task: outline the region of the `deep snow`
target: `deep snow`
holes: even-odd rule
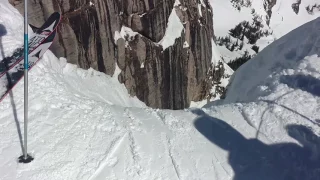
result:
[[[259,64],[257,71],[267,72],[259,75],[249,68],[250,64],[244,66],[235,74],[241,74],[233,79],[234,83],[229,92],[230,98],[216,106],[208,104],[202,109],[192,108],[178,111],[151,109],[127,93],[125,87],[117,82],[117,73],[111,77],[91,69],[83,70],[67,63],[64,58],[56,58],[49,50],[40,61],[30,72],[29,79],[29,151],[36,159],[29,164],[19,164],[16,159],[22,154],[21,139],[18,134],[23,134],[23,80],[13,90],[0,104],[0,180],[25,179],[39,180],[60,179],[76,180],[87,179],[95,180],[110,179],[146,179],[195,180],[193,179],[245,180],[266,179],[270,180],[299,179],[320,179],[319,156],[319,129],[317,122],[319,115],[319,102],[318,86],[320,70],[319,57],[315,54],[305,54],[301,56],[305,51],[316,52],[319,23],[319,19],[300,28],[296,32],[307,39],[317,34],[314,40],[305,40],[304,46],[297,44],[288,45],[285,41],[296,41],[285,38],[272,44],[267,52],[280,52],[269,59],[254,59]],[[0,23],[9,31],[20,33],[21,24],[5,21],[4,11],[0,11]],[[3,44],[5,54],[10,54],[17,45],[13,36],[9,33],[2,37],[9,44]],[[21,19],[16,10],[12,9],[8,3],[1,1],[0,7],[10,9],[13,18]],[[247,89],[240,82],[249,85],[253,97],[237,90]],[[296,49],[296,56],[291,55],[283,57],[283,52],[292,52],[291,49]],[[264,82],[265,92],[253,87]],[[243,103],[234,103],[243,95]],[[278,64],[279,69],[266,69]],[[242,76],[250,79],[238,79]],[[264,66],[268,61],[271,66]],[[265,76],[270,77],[265,81]],[[313,32],[309,37],[309,31]]]

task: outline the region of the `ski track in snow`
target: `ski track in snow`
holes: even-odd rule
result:
[[[110,162],[113,166],[116,165],[116,162],[112,162],[112,159],[111,159],[114,154],[121,145],[124,139],[127,135],[128,134],[124,134],[120,139],[116,139],[113,143],[111,143],[110,151],[106,154],[105,158],[99,163],[99,167],[98,168],[94,173],[89,179],[94,179],[101,175],[106,167],[106,166],[110,166]]]
[[[17,164],[17,158],[22,154],[20,134],[23,134],[23,81],[19,82],[12,92],[0,104],[0,180],[24,179],[41,180],[45,179],[90,180],[118,179],[147,180],[209,180],[214,179],[231,180],[242,175],[236,171],[239,167],[250,166],[252,173],[256,173],[256,166],[266,154],[262,154],[246,164],[252,155],[240,150],[256,153],[262,153],[276,143],[293,143],[308,147],[312,150],[312,158],[318,158],[319,144],[312,144],[320,141],[316,137],[320,132],[318,128],[314,123],[319,116],[320,99],[312,89],[294,89],[289,83],[285,84],[270,78],[278,78],[278,74],[269,73],[267,84],[263,88],[257,81],[257,89],[247,89],[246,81],[237,87],[243,88],[249,92],[235,93],[229,97],[235,99],[244,98],[248,95],[254,100],[242,103],[233,103],[237,100],[228,103],[199,109],[193,108],[178,111],[153,109],[147,107],[135,97],[130,97],[124,86],[118,83],[117,74],[111,77],[91,69],[87,70],[79,69],[74,65],[68,64],[64,58],[57,59],[49,50],[36,66],[29,73],[29,113],[28,152],[36,158],[29,164]],[[311,74],[314,82],[320,79],[319,58],[313,55],[304,58],[297,68],[283,70],[282,74],[286,75],[303,74]],[[289,136],[285,128],[291,124],[296,125],[302,124],[313,130],[314,136],[309,137],[307,133],[303,131],[294,132],[302,135],[300,141]],[[19,44],[10,32],[3,39],[11,45],[4,52],[9,55]],[[15,24],[10,20],[0,22],[5,24],[9,30],[20,32],[21,24]],[[0,2],[0,12],[9,12],[6,3]],[[256,145],[265,148],[256,150],[244,145]],[[258,67],[265,67],[265,62],[259,61]],[[0,16],[0,20],[12,18],[7,16]],[[212,137],[216,130],[219,134]],[[315,167],[312,172],[319,172]],[[213,50],[219,52],[215,46]],[[14,11],[13,16],[18,13]],[[272,57],[267,60],[277,58]]]
[[[172,147],[169,139],[166,136],[167,143],[165,144],[167,144],[166,148],[167,148],[168,155],[170,158],[176,174],[176,177],[180,180],[181,174],[179,168],[179,166],[174,157],[172,153]]]

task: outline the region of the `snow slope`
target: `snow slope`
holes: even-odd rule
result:
[[[262,131],[256,141],[247,139],[256,137],[257,133],[255,128],[246,123],[247,120],[240,109],[251,104],[237,104],[199,109],[188,109],[184,111],[178,111],[158,110],[149,108],[127,107],[120,105],[111,105],[102,99],[98,100],[91,94],[79,94],[69,82],[78,74],[77,83],[82,84],[88,76],[97,76],[90,72],[81,71],[76,73],[69,65],[61,66],[65,62],[54,57],[52,53],[48,52],[41,61],[30,73],[30,92],[36,93],[30,93],[29,112],[29,152],[36,158],[33,162],[25,165],[17,163],[16,159],[22,152],[18,133],[23,133],[23,85],[22,81],[15,88],[12,95],[4,99],[0,106],[0,174],[2,179],[91,179],[95,180],[112,179],[210,179],[234,179],[245,175],[237,166],[248,166],[244,172],[249,173],[249,177],[274,173],[273,179],[283,173],[275,171],[282,166],[279,161],[284,159],[289,163],[295,162],[299,164],[299,160],[291,157],[286,157],[271,163],[273,168],[266,168],[263,158],[273,161],[270,157],[278,146],[285,148],[291,148],[294,153],[299,153],[304,150],[282,129],[282,124],[275,123],[271,113],[265,115],[266,121],[262,128],[273,131],[269,133]],[[253,119],[260,115],[259,108],[270,108],[266,106],[253,107],[259,112],[250,111],[247,113],[253,113]],[[257,160],[259,166],[251,164]],[[231,149],[225,147],[232,143]],[[278,150],[279,157],[282,151]],[[307,171],[313,172],[315,168]],[[255,148],[246,148],[251,146]],[[109,82],[108,78],[104,79]]]
[[[272,14],[269,26],[267,25],[266,12],[263,5],[265,0],[257,0],[251,1],[252,5],[247,7],[242,5],[240,11],[235,8],[230,0],[209,0],[213,9],[214,27],[215,35],[218,37],[224,37],[229,35],[229,30],[234,28],[238,24],[243,21],[253,22],[253,17],[252,10],[253,8],[256,14],[261,17],[262,22],[263,26],[262,30],[268,30],[273,32],[272,34],[265,37],[260,38],[255,44],[260,47],[260,51],[263,49],[275,40],[280,38],[284,35],[296,28],[307,22],[311,21],[320,16],[320,11],[314,11],[314,14],[308,14],[305,8],[310,5],[311,6],[319,2],[316,0],[302,0],[300,5],[300,9],[298,15],[294,12],[291,6],[292,4],[297,2],[297,0],[277,0],[275,5],[272,9]],[[246,37],[244,41],[244,46],[242,50],[236,50],[232,51],[228,50],[225,46],[217,46],[224,59],[227,63],[230,61],[242,56],[247,49],[250,55],[255,55],[256,53],[251,49],[252,45],[249,44]],[[236,42],[236,39],[231,37],[232,42]]]
[[[273,136],[276,140],[280,129],[268,126],[274,123],[284,127],[290,123],[297,124],[302,124],[311,128],[319,134],[320,118],[319,108],[320,106],[320,48],[320,18],[316,19],[294,30],[273,43],[262,51],[251,61],[246,63],[237,70],[231,79],[231,85],[228,90],[227,98],[222,102],[226,104],[233,102],[241,102],[245,105],[242,110],[244,117],[248,118],[247,122],[264,134],[277,134]],[[319,152],[320,141],[318,141],[316,151]]]
[[[280,89],[295,84],[289,84],[294,82],[286,82],[291,79],[294,80],[294,77],[301,81],[308,80],[308,78],[304,79],[300,79],[299,76],[310,76],[315,78],[319,78],[319,61],[318,57],[320,53],[319,44],[320,46],[320,40],[319,36],[320,32],[320,18],[317,19],[306,24],[294,30],[273,43],[262,51],[254,58],[249,62],[240,67],[235,73],[230,87],[228,91],[226,101],[231,102],[237,102],[239,101],[244,102],[253,101],[265,96],[268,96],[276,91],[275,87]],[[281,82],[283,87],[278,86]],[[259,75],[254,77],[253,74]],[[319,88],[317,87],[309,87],[312,88]]]
[[[284,0],[278,0],[276,4],[272,9],[273,14],[270,22],[270,26],[271,28],[274,32],[273,36],[277,39],[281,37],[289,32],[302,25],[315,19],[320,16],[320,11],[314,11],[314,14],[308,14],[308,13],[305,8],[310,5],[311,6],[320,2],[316,0],[305,0],[301,1],[299,13],[295,14],[290,5],[293,3],[297,2],[297,0],[290,0],[292,1]]]
[[[114,93],[98,98],[102,91],[112,82],[110,78],[92,70],[87,71],[76,68],[72,65],[66,64],[63,58],[58,60],[49,50],[39,63],[30,73],[30,92],[29,113],[29,152],[36,158],[32,163],[25,165],[16,163],[16,159],[21,153],[21,147],[19,134],[23,133],[23,82],[19,83],[13,91],[12,95],[6,97],[0,104],[0,168],[1,179],[122,179],[211,179],[212,175],[224,179],[232,177],[232,171],[229,166],[228,172],[223,171],[229,165],[225,160],[227,153],[208,142],[194,126],[193,122],[202,110],[170,111],[165,111],[142,107],[139,103],[127,98],[126,102],[134,101],[131,105],[136,107],[127,107],[113,99],[107,99],[113,96],[126,95]],[[96,92],[89,88],[93,87],[85,82],[99,82],[103,80],[109,83],[104,86],[96,85]],[[113,86],[114,91],[121,88]],[[115,101],[112,106],[109,101]],[[220,164],[214,161],[225,162]],[[104,77],[104,79],[94,79]]]
[[[113,78],[90,69],[83,70],[67,63],[64,58],[57,59],[49,50],[37,65],[30,71],[29,80],[29,153],[36,157],[30,164],[20,164],[15,160],[22,154],[23,114],[23,80],[13,90],[0,104],[0,180],[24,179],[41,180],[60,179],[77,180],[88,179],[92,180],[113,179],[148,180],[152,179],[185,180],[199,179],[204,180],[214,179],[225,180],[277,180],[292,179],[319,180],[319,129],[314,120],[318,115],[319,100],[316,93],[288,87],[284,91],[294,91],[280,101],[255,100],[251,102],[210,106],[200,109],[189,109],[176,111],[152,109],[127,94],[125,88],[116,81],[116,73]],[[305,69],[314,76],[319,72],[316,57],[313,55],[313,66]],[[17,32],[20,25],[12,24],[5,28]],[[308,110],[299,110],[306,105],[301,103],[308,96]],[[9,6],[1,1],[0,6]],[[3,17],[0,10],[0,20]],[[5,53],[12,51],[6,49]],[[295,106],[293,111],[291,106]]]

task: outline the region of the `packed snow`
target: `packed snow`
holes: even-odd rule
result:
[[[319,87],[320,76],[319,51],[319,18],[285,36],[265,49],[264,56],[257,56],[254,62],[250,62],[236,72],[226,101],[221,101],[206,105],[202,108],[191,108],[177,111],[153,109],[146,106],[135,97],[129,96],[124,86],[116,81],[120,69],[111,77],[91,69],[84,70],[66,62],[66,58],[58,58],[49,50],[30,72],[29,77],[29,135],[28,152],[35,158],[30,164],[19,164],[16,159],[22,154],[23,114],[23,81],[20,81],[10,94],[0,104],[0,180],[27,179],[37,180],[64,179],[77,180],[88,179],[92,180],[113,179],[147,180],[156,179],[181,180],[208,179],[231,180],[280,180],[291,179],[318,180],[320,176],[319,149],[320,140],[318,123],[320,102]],[[21,33],[21,23],[4,23],[4,11],[0,11],[0,23],[9,32],[1,37],[6,40],[4,54],[10,54],[20,42],[14,42],[10,34]],[[6,2],[0,1],[0,8],[11,9],[12,18],[21,20],[21,16]],[[300,37],[295,37],[297,33]]]

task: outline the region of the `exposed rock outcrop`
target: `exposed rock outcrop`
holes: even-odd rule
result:
[[[267,12],[266,23],[268,26],[270,23],[270,19],[272,15],[272,9],[275,4],[276,4],[277,0],[264,0],[264,4],[263,5],[266,12]]]
[[[302,0],[297,0],[297,2],[292,4],[292,6],[291,6],[293,10],[297,15],[299,12],[301,1]]]
[[[130,94],[136,96],[150,106],[156,108],[182,109],[189,106],[190,102],[204,99],[209,93],[207,79],[212,57],[211,46],[213,35],[212,10],[207,0],[200,1],[188,0],[152,0],[146,1],[138,0],[42,0],[29,1],[29,19],[30,23],[37,26],[41,25],[50,14],[55,11],[62,12],[63,20],[59,28],[58,42],[54,44],[53,50],[56,55],[66,57],[70,63],[74,63],[85,69],[91,67],[112,76],[118,66],[121,71],[119,78],[120,82],[125,84]],[[174,10],[183,26],[180,36],[175,39],[174,44],[164,48],[159,42],[165,37],[169,17]],[[9,0],[22,14],[23,10],[23,3],[19,0]],[[133,31],[135,35],[125,35],[118,37],[123,27],[127,27]]]

